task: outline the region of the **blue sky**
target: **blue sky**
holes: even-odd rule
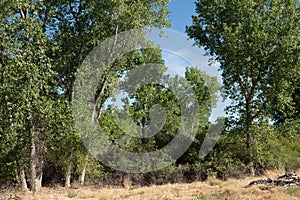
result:
[[[172,0],[169,5],[169,9],[171,12],[169,16],[171,23],[171,27],[164,30],[166,37],[160,37],[159,31],[157,30],[152,31],[147,37],[148,39],[152,40],[155,44],[160,46],[162,50],[162,54],[166,65],[168,69],[167,74],[174,75],[184,76],[185,68],[188,67],[196,67],[207,74],[211,76],[217,76],[220,84],[222,83],[221,77],[218,68],[219,68],[217,64],[210,66],[209,67],[208,62],[209,56],[204,56],[205,52],[203,49],[193,45],[194,41],[188,38],[185,32],[185,27],[192,24],[192,20],[191,16],[195,13],[195,7],[194,0]],[[224,110],[225,104],[220,97],[215,109],[213,109],[212,114],[209,120],[213,121],[217,119],[217,117],[224,116]],[[117,100],[118,104],[122,105],[121,101]]]
[[[194,13],[195,15],[195,3],[194,5],[195,0],[171,0],[170,4],[169,5],[169,9],[171,12],[169,18],[171,21],[171,29],[178,31],[182,33],[185,33],[185,26],[187,25],[191,25],[192,21],[191,17]]]
[[[191,66],[196,67],[208,74],[208,75],[217,77],[220,84],[222,84],[221,73],[218,71],[219,65],[215,64],[211,66],[208,65],[208,61],[209,57],[204,56],[204,49],[192,45],[194,44],[193,40],[188,39],[187,35],[185,32],[186,26],[192,25],[192,15],[196,15],[195,10],[195,0],[171,0],[169,7],[170,12],[169,18],[171,22],[171,26],[169,30],[166,31],[168,37],[160,38],[158,32],[150,35],[149,39],[160,45],[163,51],[163,57],[168,68],[168,73],[172,74],[176,74],[184,76],[184,72],[186,67]],[[216,107],[213,111],[210,120],[214,121],[217,117],[224,116],[224,109],[228,102],[222,102],[222,98],[220,97]]]

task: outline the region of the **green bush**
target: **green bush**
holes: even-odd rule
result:
[[[299,132],[295,131],[295,125],[293,128],[283,127],[276,127],[262,122],[259,126],[253,126],[250,131],[254,136],[254,165],[258,175],[262,174],[266,170],[286,169],[291,170],[299,168],[299,164],[297,159],[300,154],[299,142],[300,140]],[[230,177],[240,178],[248,174],[248,167],[246,139],[245,131],[241,129],[232,129],[226,133],[223,133],[219,139],[213,151],[202,160],[199,161],[194,167],[200,169],[201,167],[208,176],[216,176],[222,179],[226,179]]]

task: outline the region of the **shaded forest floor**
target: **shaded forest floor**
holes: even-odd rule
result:
[[[264,199],[279,200],[286,199],[293,200],[300,199],[300,187],[292,187],[286,188],[261,185],[256,185],[249,188],[245,188],[251,181],[268,177],[273,178],[282,174],[274,172],[268,172],[264,177],[246,178],[238,180],[234,179],[230,179],[226,181],[221,181],[214,178],[210,178],[204,182],[196,182],[189,184],[170,184],[158,186],[154,185],[149,187],[142,187],[134,186],[128,189],[117,187],[113,188],[105,187],[83,187],[66,189],[62,187],[58,187],[44,188],[39,192],[34,195],[30,192],[18,192],[8,191],[0,193],[0,199],[6,200],[10,198],[16,200],[61,200],[79,199],[98,200],[167,200],[213,200],[217,199],[238,200],[242,199],[253,200]]]

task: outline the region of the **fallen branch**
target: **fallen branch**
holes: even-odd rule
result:
[[[246,187],[250,187],[254,185],[261,184],[263,184],[269,186],[280,186],[284,187],[291,186],[300,186],[300,177],[297,176],[297,174],[291,173],[287,173],[287,174],[280,176],[276,177],[278,178],[273,179],[267,178],[269,179],[262,179],[250,182]]]

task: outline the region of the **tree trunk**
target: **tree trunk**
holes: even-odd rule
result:
[[[246,132],[247,136],[246,140],[248,159],[249,171],[251,176],[254,177],[255,175],[254,158],[254,153],[255,155],[254,148],[254,137],[251,132],[251,128],[253,125],[253,119],[250,112],[250,103],[248,99],[246,97]]]
[[[103,81],[102,82],[101,86],[97,89],[95,97],[93,101],[95,101],[92,103],[94,103],[93,107],[92,116],[92,120],[96,122],[98,120],[101,118],[102,112],[104,107],[103,102],[100,106],[100,110],[99,108],[98,114],[97,112],[97,106],[99,102],[101,104],[101,100],[108,83],[108,78],[109,77],[105,76]],[[96,112],[97,114],[97,115],[96,116]]]
[[[72,165],[72,154],[73,150],[72,148],[68,157],[68,162],[65,174],[65,187],[67,188],[71,187],[71,181]]]
[[[28,189],[28,187],[26,179],[25,171],[23,167],[19,167],[21,168],[18,170],[16,170],[16,178],[18,185],[19,188],[23,191],[29,190]]]
[[[30,110],[29,110],[27,114],[28,123],[30,135],[31,144],[30,151],[30,175],[31,185],[31,189],[35,194],[35,192],[40,190],[42,186],[42,178],[43,172],[42,174],[43,165],[42,148],[40,143],[39,145],[38,138],[37,133],[36,133]]]
[[[25,171],[23,167],[20,171],[20,182],[21,190],[28,190],[28,186],[27,185]]]
[[[252,134],[248,132],[247,135],[247,143],[248,159],[249,171],[251,176],[254,177],[255,175],[256,174],[253,160],[254,160],[254,150],[253,152],[254,144],[254,140]]]
[[[40,190],[42,186],[42,176],[41,163],[37,162],[39,161],[38,155],[36,149],[35,139],[33,138],[32,137],[31,146],[30,164],[31,188],[31,190],[34,192],[36,192]]]
[[[85,156],[83,163],[84,161],[83,166],[82,170],[81,168],[81,173],[79,177],[79,180],[78,180],[80,184],[80,185],[84,185],[85,181],[86,172],[88,160],[89,159],[88,155],[89,156],[87,152]]]
[[[71,187],[71,164],[68,164],[67,169],[65,175],[65,185],[63,185],[67,188]]]
[[[79,181],[80,185],[84,185],[86,172],[87,162],[88,161],[84,161],[84,163],[83,167],[81,171],[81,173],[79,177]]]

